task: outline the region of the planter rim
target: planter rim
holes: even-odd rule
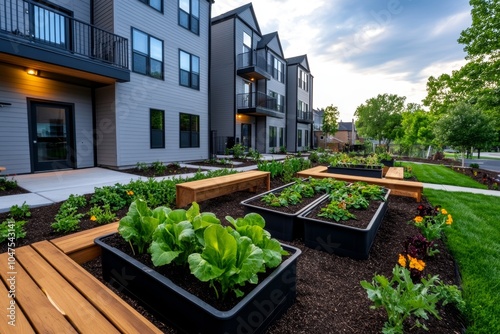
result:
[[[348,229],[360,231],[366,231],[370,230],[375,221],[375,218],[380,212],[383,208],[383,202],[374,214],[368,225],[364,228],[355,227],[346,225],[341,223],[328,221],[318,218],[306,217],[314,208],[314,206],[309,206],[303,213],[299,214],[299,218],[314,221],[318,223],[329,225],[338,226]],[[328,193],[319,199],[313,204],[319,204],[323,201],[329,197]],[[384,188],[387,191],[384,197],[387,203],[390,192],[390,189]]]
[[[221,319],[228,318],[236,314],[241,306],[251,300],[260,290],[256,288],[261,284],[264,285],[288,267],[302,252],[299,248],[279,242],[283,248],[283,249],[291,253],[289,257],[280,263],[279,267],[267,269],[273,271],[263,280],[258,282],[253,289],[240,300],[234,307],[229,310],[225,311],[218,310],[218,309],[182,288],[177,285],[167,277],[160,274],[152,268],[135,259],[118,249],[109,245],[101,240],[106,238],[119,232],[113,232],[99,237],[94,240],[95,243],[101,247],[105,248],[118,256],[122,257],[138,268],[142,270],[147,274],[158,280],[162,281],[166,285],[172,288],[177,293],[181,295],[189,301],[202,307],[213,316]]]
[[[380,170],[384,167],[383,166],[377,165],[360,165],[356,164],[358,165],[346,166],[334,166],[330,165],[327,167],[332,168],[348,169],[365,170]]]

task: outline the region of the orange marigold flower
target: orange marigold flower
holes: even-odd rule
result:
[[[444,209],[441,209],[441,213],[445,215],[449,213]]]
[[[403,267],[406,267],[406,258],[401,254],[399,254],[398,264]]]
[[[448,219],[447,217],[446,223],[447,225],[451,225],[453,221],[452,217],[449,213],[448,215]]]
[[[134,192],[131,190],[129,190],[125,193],[128,193],[126,194],[130,196],[134,195]]]
[[[97,219],[95,215],[92,215],[90,218],[91,221],[96,221]]]
[[[408,257],[410,261],[409,265],[410,269],[416,269],[420,271],[423,271],[425,267],[425,262],[416,258],[414,258],[408,255]]]
[[[417,223],[421,223],[423,221],[423,217],[419,216],[416,216],[414,219],[415,222]]]

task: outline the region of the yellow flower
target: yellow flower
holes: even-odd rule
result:
[[[452,217],[449,213],[448,215],[448,219],[447,217],[446,223],[447,225],[451,225],[453,221]]]
[[[416,269],[420,271],[423,271],[425,267],[425,262],[416,258],[414,258],[408,255],[408,257],[410,261],[409,265],[410,269]]]
[[[423,221],[423,217],[419,216],[416,216],[414,219],[415,222],[417,223],[421,223]]]
[[[398,262],[400,266],[405,267],[406,267],[406,258],[401,254],[399,254],[399,257]]]
[[[445,215],[449,213],[444,209],[441,209],[441,213]]]
[[[125,193],[128,193],[126,194],[130,196],[134,195],[134,192],[131,190],[129,190]]]
[[[91,221],[96,221],[97,219],[95,215],[92,215],[90,218]]]

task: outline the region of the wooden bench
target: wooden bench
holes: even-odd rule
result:
[[[0,299],[6,308],[10,305],[14,305],[15,327],[9,325],[7,321],[0,321],[0,333],[97,333],[162,333],[155,326],[103,284],[75,262],[68,257],[49,241],[42,241],[15,249],[16,258],[13,268],[0,271],[1,278],[7,287],[13,286],[15,290],[15,299],[9,297],[5,292],[9,289],[0,284]],[[8,260],[8,253],[2,253],[0,257],[0,261],[7,266]]]
[[[417,202],[420,202],[423,190],[423,185],[421,182],[417,182],[384,178],[373,178],[340,174],[327,173],[327,166],[317,166],[297,173],[297,177],[308,178],[306,177],[325,178],[329,177],[350,182],[354,182],[361,181],[370,184],[376,184],[391,189],[391,195],[410,197],[415,198]]]
[[[386,174],[385,175],[386,178],[392,179],[396,179],[403,180],[404,178],[404,167],[389,167],[389,168]]]
[[[266,190],[270,190],[270,172],[258,171],[252,170],[228,175],[215,177],[206,179],[181,183],[176,185],[176,204],[177,208],[181,208],[194,202],[198,202],[239,191],[248,190],[256,193],[258,186],[265,186]]]
[[[92,229],[79,232],[58,238],[51,240],[51,242],[67,255],[75,261],[80,264],[87,262],[95,258],[101,254],[101,248],[94,243],[94,239],[100,236],[115,232],[117,232],[118,222],[115,222],[97,227]]]

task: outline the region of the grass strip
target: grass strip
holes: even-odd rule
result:
[[[452,170],[451,168],[441,165],[425,164],[402,162],[402,165],[406,167],[411,167],[413,173],[419,182],[449,185],[472,188],[483,189],[487,189],[487,186],[476,181],[467,176]]]
[[[452,214],[454,221],[451,229],[446,230],[446,243],[451,253],[459,266],[462,279],[463,295],[467,305],[465,315],[468,321],[467,328],[467,334],[486,333],[500,333],[500,282],[500,262],[498,258],[500,251],[500,222],[498,218],[499,208],[499,198],[494,196],[437,190],[425,189],[423,194],[433,206],[440,205]]]

